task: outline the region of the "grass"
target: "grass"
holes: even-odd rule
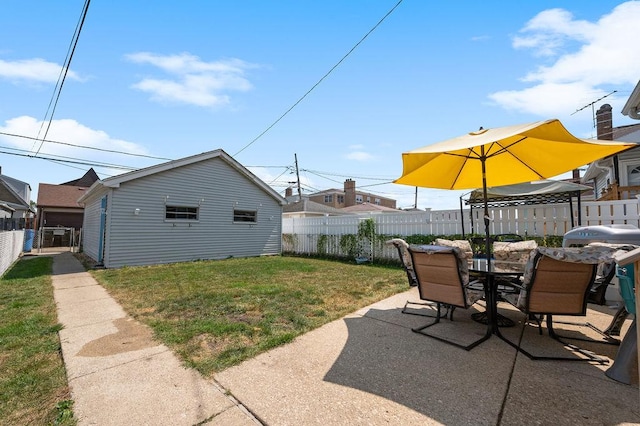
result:
[[[58,334],[60,327],[57,318],[50,275],[53,260],[47,256],[31,259],[23,259],[16,263],[0,280],[0,424],[12,425],[23,424],[38,424],[75,425],[66,374],[61,356]]]
[[[408,289],[405,273],[399,268],[379,267],[371,265],[356,265],[332,261],[306,258],[272,256],[214,261],[203,261],[144,267],[130,267],[112,270],[93,270],[92,274],[124,308],[130,315],[151,327],[156,337],[176,352],[187,365],[195,368],[207,376],[275,347],[292,341],[295,337],[379,300]]]

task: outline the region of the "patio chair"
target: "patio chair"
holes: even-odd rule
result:
[[[540,335],[543,335],[541,321],[546,315],[546,326],[549,336],[574,352],[582,354],[585,358],[534,355],[509,340],[504,340],[532,360],[590,361],[602,364],[608,363],[607,359],[598,356],[573,344],[568,343],[563,339],[579,340],[597,343],[614,344],[618,345],[619,341],[609,336],[590,323],[575,323],[556,321],[556,323],[569,324],[581,327],[587,327],[601,335],[604,340],[597,340],[579,337],[560,336],[554,328],[553,315],[586,316],[587,302],[589,291],[596,277],[597,266],[602,260],[603,253],[599,251],[584,250],[580,248],[554,249],[539,247],[533,251],[524,275],[524,281],[521,286],[514,284],[521,292],[514,294],[502,294],[503,298],[527,315],[527,321],[533,321],[537,323]]]
[[[443,305],[451,305],[449,319],[453,320],[453,308],[457,307],[468,309],[477,301],[484,297],[484,291],[470,288],[470,284],[478,284],[475,282],[469,283],[468,263],[463,253],[459,248],[433,245],[418,247],[410,246],[408,250],[411,256],[418,284],[420,299],[436,303],[436,313],[435,320],[423,326],[411,329],[413,331],[469,351],[487,338],[483,337],[467,345],[463,345],[436,335],[427,333],[426,329],[439,323],[442,318],[447,318],[440,313]]]
[[[399,238],[395,238],[384,242],[389,245],[392,245],[396,248],[403,267],[406,272],[410,288],[418,285],[418,283],[413,266],[412,260],[408,250],[409,244],[404,240]],[[433,307],[434,303],[423,303],[407,300],[401,312],[401,313],[420,316],[433,317],[430,313],[425,313],[425,309],[421,308],[412,308],[415,306],[424,306]],[[448,313],[449,306],[444,306],[447,310]]]
[[[597,275],[595,280],[589,291],[588,298],[588,302],[600,305],[606,305],[606,291],[616,273],[616,264],[614,260],[610,261],[601,263],[598,267]]]

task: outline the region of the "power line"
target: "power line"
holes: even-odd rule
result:
[[[32,154],[19,154],[21,153],[3,151],[2,149],[8,149],[17,151],[28,152],[32,152],[30,151],[17,149],[15,148],[4,147],[0,147],[0,153],[4,154],[17,156],[31,158],[47,160],[61,163],[65,163],[86,165],[94,167],[103,167],[123,170],[127,171],[136,170],[136,168],[127,166],[122,166],[113,164],[97,162],[91,162],[87,160],[81,159],[75,159],[71,157],[55,156],[61,158],[46,157],[40,156],[36,156]]]
[[[305,171],[319,175],[333,176],[347,178],[351,178],[356,179],[386,181],[391,180],[391,178],[385,177],[374,177],[356,176],[349,174],[350,175],[328,172],[318,171],[314,170],[304,169]]]
[[[277,119],[261,133],[231,157],[235,157],[258,140],[285,117],[290,112],[299,104],[318,86],[362,43],[372,32],[376,30],[379,25],[401,4],[403,0],[399,0],[357,43],[326,73],[301,97]]]
[[[42,140],[35,154],[36,157],[39,153],[46,139],[60,97],[61,91],[65,81],[79,38],[88,10],[90,0],[86,0],[81,14],[81,18],[77,26],[69,49],[61,73],[54,89],[54,93],[45,114],[45,119],[42,123],[47,122],[46,130],[42,136]],[[46,118],[51,108],[51,114]]]
[[[40,140],[44,142],[74,147],[78,148],[94,150],[104,152],[114,153],[124,155],[144,158],[162,160],[173,161],[169,158],[159,157],[142,154],[129,153],[124,151],[112,150],[71,143],[51,140],[47,139],[41,139],[34,137],[9,133],[0,131],[0,135],[3,135],[12,137],[28,139],[37,141]]]

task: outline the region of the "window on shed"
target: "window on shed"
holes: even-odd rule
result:
[[[198,220],[198,207],[180,206],[171,206],[167,205],[165,208],[165,219],[172,220]]]
[[[256,223],[257,221],[257,211],[247,210],[242,210],[234,209],[233,215],[234,213],[233,221],[236,222],[249,222]]]

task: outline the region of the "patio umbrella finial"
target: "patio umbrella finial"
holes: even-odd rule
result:
[[[478,131],[468,133],[470,134],[468,135],[477,136],[484,134],[487,130],[485,130],[483,126],[480,126]]]

